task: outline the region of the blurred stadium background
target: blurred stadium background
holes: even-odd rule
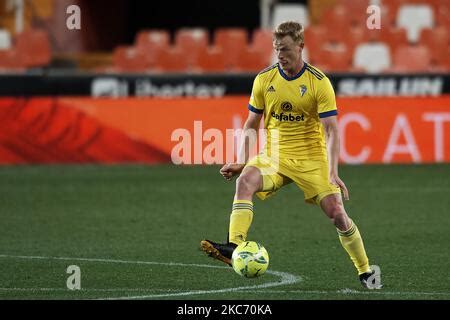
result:
[[[284,1],[263,0],[229,1],[21,0],[0,0],[0,206],[0,299],[112,298],[125,297],[208,299],[450,299],[448,243],[450,239],[450,201],[450,0],[330,0]],[[225,269],[201,268],[205,264],[216,265],[196,250],[201,238],[225,239],[234,186],[221,181],[217,166],[230,159],[225,145],[226,129],[240,129],[247,115],[246,108],[254,75],[276,61],[272,49],[271,29],[283,20],[299,20],[305,27],[305,60],[326,72],[336,91],[340,118],[342,178],[350,188],[352,201],[346,206],[365,234],[370,258],[382,267],[385,291],[370,294],[362,291],[329,223],[312,207],[303,204],[302,197],[293,187],[279,194],[276,201],[257,202],[255,220],[250,236],[264,244],[271,256],[271,269],[289,273],[295,281],[273,289],[279,275],[275,273],[248,284]],[[65,268],[70,264],[79,264],[83,273],[82,291],[67,291]],[[371,4],[380,10],[381,29],[369,29],[366,22],[374,11],[366,12]],[[177,128],[192,135],[192,144],[181,152],[177,147],[181,141]],[[80,29],[68,29],[76,11],[66,11],[72,4],[80,7]],[[337,275],[326,279],[323,274]]]

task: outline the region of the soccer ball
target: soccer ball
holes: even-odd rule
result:
[[[268,267],[269,261],[269,256],[267,250],[260,244],[256,242],[252,241],[245,241],[238,245],[233,252],[232,257],[232,266],[236,273],[242,276],[250,278],[257,277],[263,275],[266,271]]]

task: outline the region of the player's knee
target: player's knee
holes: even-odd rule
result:
[[[343,207],[338,203],[334,203],[334,204],[328,207],[327,210],[328,208],[327,216],[331,219],[334,224],[337,224],[334,222],[338,222],[344,220],[346,217],[346,213]]]
[[[349,226],[349,219],[345,211],[342,206],[337,206],[331,207],[331,212],[329,212],[329,216],[332,223],[340,230],[347,230]]]
[[[255,179],[249,175],[244,174],[239,177],[236,182],[237,188],[240,192],[244,192],[246,193],[253,194],[257,189],[258,188],[256,179]]]

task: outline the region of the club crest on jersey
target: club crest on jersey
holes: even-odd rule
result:
[[[307,90],[307,89],[306,85],[301,85],[300,88],[300,92],[302,97],[303,97]]]

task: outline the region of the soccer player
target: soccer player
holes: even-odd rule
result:
[[[365,288],[373,289],[368,279],[374,272],[369,268],[369,263],[358,227],[345,211],[341,194],[348,201],[349,194],[345,184],[338,176],[339,139],[336,101],[333,87],[326,75],[315,67],[303,61],[302,52],[304,45],[304,30],[300,23],[289,21],[280,24],[273,33],[274,47],[279,62],[261,71],[255,78],[248,107],[249,113],[242,131],[257,130],[263,115],[267,136],[267,142],[263,152],[249,160],[249,139],[244,139],[238,157],[244,158],[242,162],[225,164],[219,172],[228,181],[234,176],[240,175],[236,182],[236,189],[229,226],[228,243],[222,244],[207,240],[201,240],[201,249],[209,255],[231,266],[231,256],[235,247],[245,240],[253,218],[253,194],[265,199],[287,184],[294,182],[304,193],[305,202],[317,204],[336,227],[340,242],[350,257],[357,270],[361,283]]]

